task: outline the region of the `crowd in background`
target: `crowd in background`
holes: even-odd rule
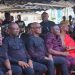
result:
[[[9,12],[6,12],[5,15],[5,20],[0,22],[1,29],[0,36],[0,75],[70,75],[73,70],[75,70],[75,41],[74,43],[75,35],[74,37],[75,29],[75,23],[72,19],[72,16],[69,16],[69,22],[68,19],[67,21],[65,16],[63,16],[63,19],[59,25],[57,25],[53,22],[49,20],[48,19],[49,16],[48,13],[44,12],[41,15],[42,21],[41,23],[35,22],[29,23],[27,27],[25,25],[24,21],[21,20],[21,15],[18,15],[17,17],[17,21],[14,22],[13,20],[14,18],[15,17],[11,16]],[[59,74],[57,72],[58,69],[56,68],[59,68]]]

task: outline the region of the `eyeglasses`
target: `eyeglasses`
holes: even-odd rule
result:
[[[41,26],[36,26],[38,27],[33,27],[31,28],[37,29],[41,29],[43,27]]]

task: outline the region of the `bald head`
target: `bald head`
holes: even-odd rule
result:
[[[10,29],[14,26],[18,26],[17,23],[13,22],[12,22],[8,25],[8,29]]]
[[[33,22],[31,25],[31,27],[35,27],[39,25],[41,25],[37,22]]]
[[[11,35],[18,36],[19,35],[19,31],[20,31],[19,27],[17,23],[11,22],[13,23],[10,23],[8,27],[9,33]]]
[[[40,34],[41,32],[41,25],[37,22],[33,22],[31,25],[31,30],[33,33]]]

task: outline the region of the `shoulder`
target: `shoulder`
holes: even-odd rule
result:
[[[55,22],[51,21],[47,21],[50,23],[55,24]]]
[[[34,39],[35,37],[31,35],[30,35],[29,39]]]
[[[18,21],[15,21],[16,24]]]
[[[49,32],[49,33],[46,34],[47,38],[49,36],[50,37],[54,37],[54,34],[53,34]]]
[[[6,38],[5,36],[3,40],[6,41],[4,40],[9,40],[10,38],[8,35]]]

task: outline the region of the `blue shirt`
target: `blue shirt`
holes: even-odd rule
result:
[[[44,44],[44,40],[42,38],[33,36],[30,36],[29,38],[28,47],[28,51],[31,56],[33,60],[40,59],[44,59],[44,58],[47,54],[46,55],[47,51],[46,53],[46,48]]]
[[[19,37],[8,36],[8,38],[7,36],[4,40],[4,43],[8,52],[8,54],[9,58],[12,63],[17,63],[19,61],[23,61],[27,62],[29,59],[30,58],[26,51],[25,47],[22,41]]]

